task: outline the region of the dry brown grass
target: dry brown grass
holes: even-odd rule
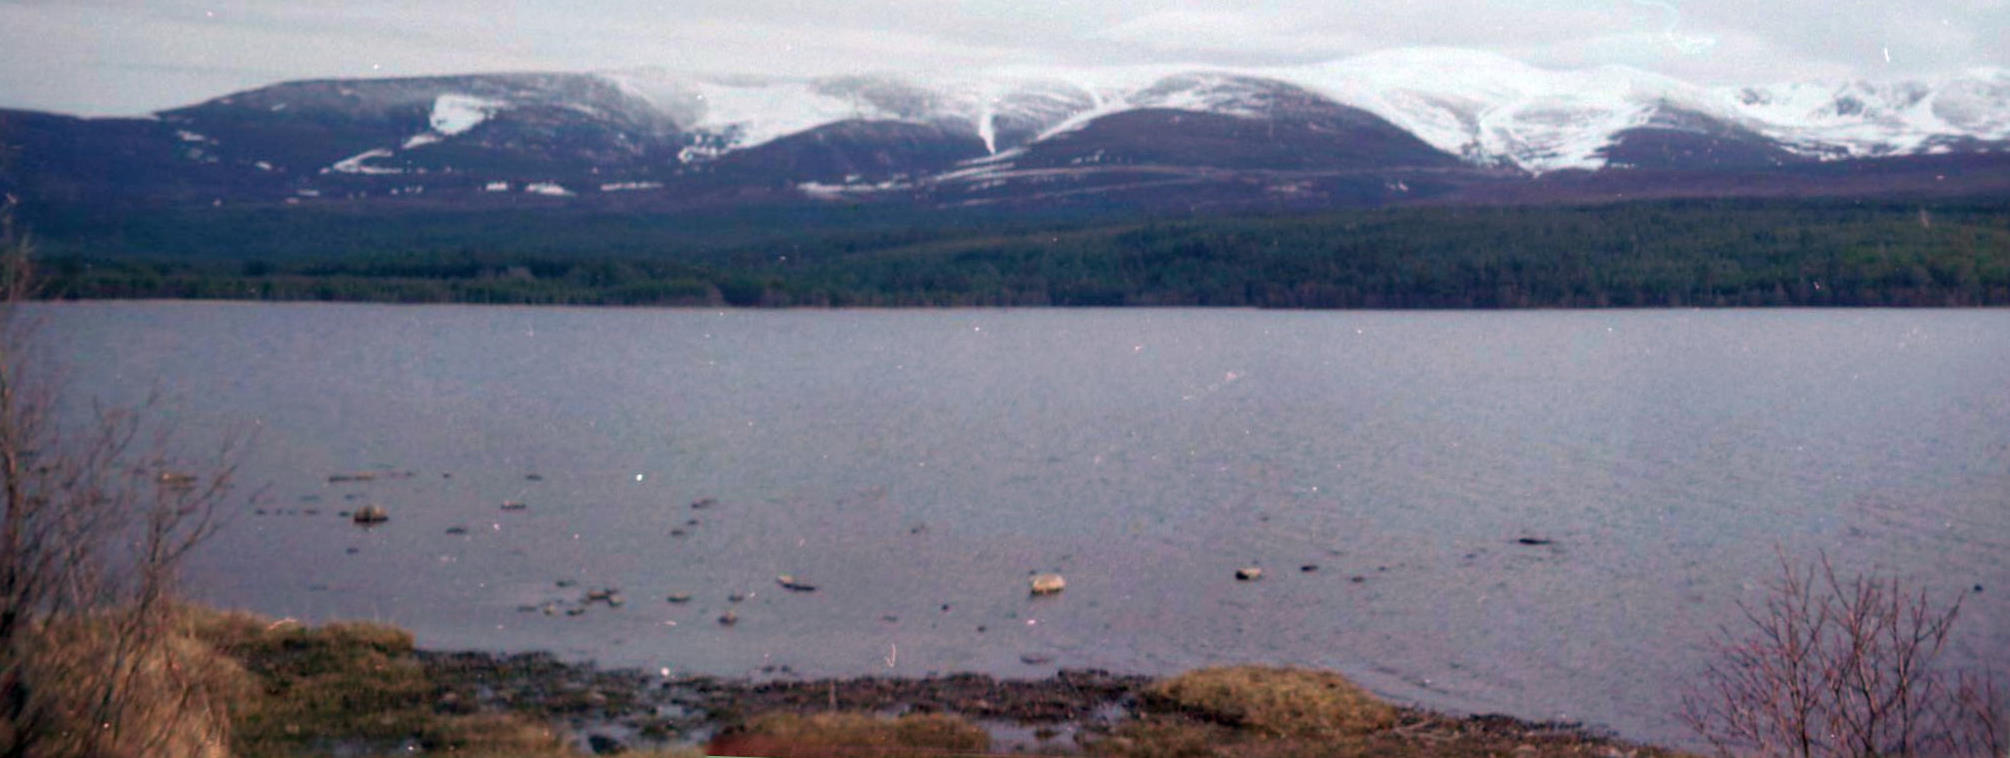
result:
[[[0,725],[0,744],[30,746],[35,755],[169,756],[199,758],[230,756],[231,715],[256,692],[253,679],[233,660],[178,627],[160,635],[147,635],[147,645],[126,644],[136,636],[120,627],[128,617],[114,613],[56,617],[17,638],[18,671],[28,697],[35,701],[34,723]],[[119,692],[108,718],[99,721],[106,692]]]
[[[747,756],[899,756],[982,753],[989,748],[989,732],[959,716],[944,714],[909,714],[891,718],[853,712],[803,714],[780,712],[762,715],[712,743],[710,753]]]
[[[1200,669],[1157,682],[1143,693],[1147,706],[1155,710],[1175,712],[1268,736],[1323,738],[1357,736],[1395,725],[1396,710],[1335,672],[1254,666],[1237,666]]]

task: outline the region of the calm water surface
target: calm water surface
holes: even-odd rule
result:
[[[436,648],[548,649],[614,664],[731,675],[785,665],[800,675],[976,671],[1038,676],[1060,666],[1161,673],[1217,662],[1267,661],[1338,668],[1389,697],[1445,708],[1584,720],[1649,740],[1678,741],[1676,685],[1702,665],[1701,644],[1772,571],[1775,548],[1894,571],[1967,602],[1954,657],[2005,666],[2010,652],[2010,311],[1289,312],[1123,310],[742,312],[106,302],[39,306],[75,396],[127,403],[157,388],[185,439],[251,429],[244,480],[269,486],[263,513],[239,512],[191,572],[199,594],[214,602],[307,619],[360,617],[399,622]],[[573,617],[519,611],[599,586],[621,587],[629,604]],[[365,531],[334,515],[369,501],[390,509],[390,524]],[[1028,571],[1062,571],[1070,588],[1057,598],[1027,598]],[[332,472],[409,469],[412,478],[329,484]],[[779,572],[817,582],[811,595],[780,591]],[[1249,564],[1268,570],[1253,584],[1231,576]],[[730,606],[742,620],[730,629],[712,621]]]

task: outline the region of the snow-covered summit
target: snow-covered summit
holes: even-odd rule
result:
[[[1805,151],[1855,157],[1926,152],[1958,139],[2002,140],[2010,137],[2010,70],[1985,68],[1925,81],[1876,82],[1863,80],[1836,82],[1795,82],[1758,86],[1720,88],[1716,93],[1765,127],[1768,134]]]
[[[498,126],[587,119],[604,139],[596,154],[640,155],[664,144],[683,164],[700,164],[845,121],[904,122],[974,139],[993,157],[1012,153],[1110,116],[1139,109],[1176,109],[1252,119],[1283,118],[1341,105],[1380,117],[1436,149],[1478,165],[1515,167],[1532,172],[1605,168],[1613,147],[1632,129],[1713,130],[1771,142],[1787,152],[1824,159],[1940,152],[2010,142],[2010,70],[1982,69],[1919,81],[1792,82],[1743,86],[1701,86],[1639,69],[1611,66],[1566,70],[1534,66],[1497,54],[1452,48],[1407,48],[1308,65],[1243,69],[1165,65],[1080,68],[1014,66],[982,70],[797,77],[714,75],[643,69],[581,74],[528,74],[290,83],[242,93],[163,116],[213,109],[244,113],[340,112],[346,118],[405,124],[401,142],[353,145],[344,155],[378,147],[394,154],[372,160],[404,161],[404,153],[442,142],[483,139]]]
[[[938,126],[979,136],[994,152],[1004,148],[1001,139],[1026,140],[1046,127],[1096,105],[1097,94],[1066,81],[1013,75],[953,76],[875,74],[806,78],[682,75],[661,70],[647,69],[601,74],[624,89],[648,101],[687,131],[699,135],[711,154],[754,147],[779,138],[845,120],[903,121]]]
[[[1476,163],[1514,166],[1534,172],[1604,167],[1606,151],[1622,131],[1666,123],[1668,111],[1698,115],[1774,140],[1793,152],[1823,158],[1918,153],[1959,140],[2010,140],[2010,71],[1983,69],[1929,81],[1796,83],[1733,87],[1698,85],[1622,65],[1566,70],[1533,66],[1499,54],[1454,48],[1406,48],[1380,51],[1323,64],[1245,69],[1159,65],[1103,68],[1014,67],[958,74],[852,76],[793,79],[679,77],[661,72],[605,74],[626,88],[645,93],[684,128],[713,136],[721,152],[750,146],[845,119],[900,120],[958,129],[980,136],[993,153],[1073,129],[1096,118],[1138,108],[1171,108],[1256,118],[1274,114],[1279,83],[1378,115],[1439,149]]]
[[[1384,51],[1334,62],[1266,72],[1278,78],[1296,82],[1387,119],[1441,150],[1478,162],[1510,164],[1534,171],[1602,167],[1601,152],[1618,132],[1648,124],[1659,108],[1669,105],[1710,112],[1708,91],[1663,76],[1618,65],[1572,70],[1541,69],[1500,55],[1467,50],[1419,48]]]

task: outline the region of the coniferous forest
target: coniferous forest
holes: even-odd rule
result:
[[[788,307],[1029,306],[1219,306],[1285,308],[1435,308],[2010,305],[2010,199],[1962,200],[1682,200],[1583,206],[1413,207],[1302,214],[1152,217],[1074,212],[926,211],[870,206],[753,209],[711,216],[543,210],[536,213],[419,211],[376,212],[270,207],[47,218],[37,229],[50,298],[163,298]]]

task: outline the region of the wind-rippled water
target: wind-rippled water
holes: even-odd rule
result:
[[[128,403],[156,388],[185,440],[252,429],[242,480],[270,486],[263,514],[239,512],[191,572],[199,595],[218,603],[310,619],[360,617],[399,622],[435,648],[546,649],[606,663],[732,675],[783,666],[799,675],[979,671],[1032,677],[1064,665],[1158,674],[1216,662],[1266,661],[1338,668],[1391,698],[1445,708],[1584,720],[1648,740],[1677,741],[1677,687],[1704,663],[1703,643],[1774,570],[1776,545],[1798,558],[1824,550],[1842,566],[1888,569],[1966,603],[1952,659],[2006,666],[2010,652],[2010,311],[1267,312],[1199,310],[730,311],[101,302],[36,307],[75,396]],[[629,603],[575,617],[519,611],[601,586],[621,587]],[[369,501],[389,508],[392,521],[366,531],[335,515]],[[1057,597],[1028,598],[1026,575],[1064,572],[1069,588]],[[411,478],[330,484],[328,475],[373,468],[416,472]],[[773,580],[783,572],[818,583],[816,593],[784,593]],[[1262,581],[1235,582],[1234,570],[1261,565]],[[741,620],[729,629],[713,621],[730,606]]]

